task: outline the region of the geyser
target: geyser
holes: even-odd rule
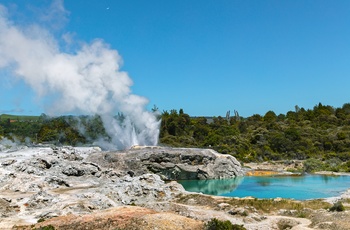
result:
[[[64,44],[64,40],[57,39],[51,32],[37,24],[28,25],[22,27],[9,19],[6,8],[0,4],[0,68],[5,69],[10,73],[8,77],[14,76],[22,80],[36,92],[39,98],[44,98],[50,102],[45,112],[51,115],[57,115],[70,113],[92,115],[97,114],[101,116],[105,129],[112,139],[112,143],[98,142],[108,149],[125,149],[135,145],[157,145],[160,123],[155,114],[146,110],[147,99],[132,93],[130,88],[133,83],[127,73],[120,70],[121,58],[117,51],[110,48],[108,44],[98,39],[88,44],[83,42],[71,52],[62,52],[60,44]],[[61,1],[55,1],[50,9],[57,12],[65,11]],[[122,122],[117,121],[114,116],[118,111],[126,117]]]

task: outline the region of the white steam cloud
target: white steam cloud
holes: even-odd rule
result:
[[[132,94],[130,88],[133,83],[127,73],[120,71],[121,59],[117,51],[112,49],[101,40],[96,40],[89,44],[83,44],[75,53],[65,53],[60,50],[59,41],[47,30],[37,25],[33,25],[23,28],[8,19],[6,8],[0,5],[0,68],[10,68],[12,73],[24,81],[34,90],[40,98],[47,97],[53,98],[53,103],[47,112],[55,115],[73,112],[92,115],[97,114],[101,116],[106,130],[111,137],[114,148],[123,149],[136,145],[157,145],[160,123],[154,114],[146,110],[147,98]],[[119,111],[126,117],[122,124],[112,117]]]

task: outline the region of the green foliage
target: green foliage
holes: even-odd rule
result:
[[[333,212],[335,211],[340,212],[345,211],[345,208],[343,204],[341,204],[343,203],[339,201],[335,203],[334,204],[329,210]]]
[[[256,114],[246,118],[241,118],[232,117],[228,120],[221,117],[190,117],[182,110],[178,113],[175,109],[169,112],[164,111],[161,117],[162,121],[160,139],[161,144],[172,146],[212,148],[222,153],[231,154],[243,162],[277,160],[293,160],[291,159],[304,160],[309,159],[306,163],[305,171],[309,172],[317,170],[350,171],[350,149],[350,103],[344,104],[342,108],[334,108],[330,106],[319,103],[312,109],[306,110],[295,105],[295,111],[290,111],[285,114],[276,115],[273,111],[269,111],[263,116]],[[179,122],[179,117],[186,115],[186,122]]]
[[[326,168],[324,164],[321,160],[317,159],[311,158],[306,160],[305,160],[303,164],[304,166],[304,171],[307,172],[312,172],[325,170],[325,168]]]
[[[43,142],[51,142],[57,144],[66,144],[75,145],[79,143],[83,143],[85,142],[85,138],[80,134],[78,130],[74,128],[72,120],[71,123],[68,116],[68,118],[62,117],[57,117],[59,118],[54,118],[45,122],[46,123],[42,124],[41,128],[38,133],[38,141]]]
[[[40,223],[45,221],[47,219],[43,218],[39,218],[41,219],[38,219],[37,223]]]
[[[51,118],[43,114],[36,117],[32,116],[19,116],[1,115],[0,126],[0,136],[5,137],[13,141],[27,142],[32,143],[46,143],[75,145],[87,143],[98,138],[108,139],[109,138],[105,131],[100,116],[82,116],[78,117],[68,116],[55,117]],[[16,117],[16,119],[12,118]]]
[[[35,141],[36,139],[37,134],[41,126],[41,121],[39,116],[19,116],[2,114],[1,116],[0,114],[0,136],[5,137],[11,140],[21,141],[19,142]]]
[[[6,120],[11,119],[9,120],[24,121],[34,121],[39,119],[39,116],[23,116],[13,115],[5,114],[1,114],[0,116],[0,120]]]
[[[35,230],[55,230],[54,226],[50,225],[46,226],[40,227],[38,228],[33,229]]]
[[[346,162],[340,166],[341,170],[342,171],[346,172],[350,172],[350,161],[348,161]]]
[[[229,221],[228,220],[224,221],[219,220],[215,218],[213,218],[208,222],[206,223],[205,228],[207,230],[245,230],[246,228],[241,225],[233,224]]]
[[[266,122],[275,122],[277,118],[276,114],[272,111],[269,111],[264,115],[263,120]]]

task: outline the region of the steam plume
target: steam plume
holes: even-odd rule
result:
[[[98,39],[89,44],[83,43],[75,53],[68,53],[60,51],[59,41],[47,30],[37,25],[33,25],[23,28],[8,19],[5,7],[0,5],[0,68],[9,68],[14,75],[18,77],[35,90],[39,97],[50,97],[53,101],[47,113],[54,115],[68,113],[99,114],[103,120],[107,133],[111,136],[114,148],[123,149],[137,144],[142,145],[156,145],[158,140],[159,124],[154,114],[144,109],[148,102],[146,98],[131,93],[132,81],[126,72],[120,71],[121,58],[117,51],[110,48],[109,45]],[[121,123],[116,121],[112,116],[118,112],[124,113],[126,119]]]

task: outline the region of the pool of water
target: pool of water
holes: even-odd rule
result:
[[[260,176],[238,177],[233,179],[211,180],[188,180],[178,181],[187,191],[196,192],[213,195],[233,197],[243,197],[250,196],[258,198],[275,198],[277,197],[301,200],[323,198],[338,196],[350,188],[350,176],[336,176],[314,175],[306,175],[304,176],[270,176],[264,177]]]

